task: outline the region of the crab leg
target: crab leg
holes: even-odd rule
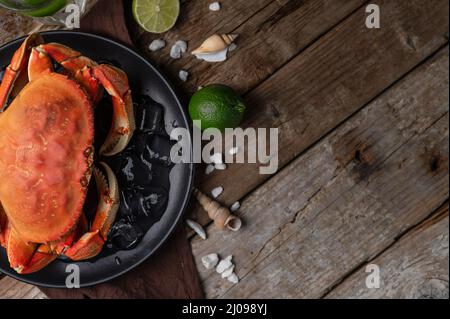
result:
[[[119,206],[119,194],[117,181],[115,176],[111,169],[104,163],[100,163],[106,172],[106,179],[102,172],[97,168],[94,169],[94,174],[97,186],[99,197],[99,202],[94,220],[91,227],[90,231],[86,233],[65,252],[66,256],[75,261],[84,260],[94,257],[100,253],[106,241],[109,230],[116,217]]]
[[[0,113],[5,107],[8,99],[14,87],[16,92],[19,92],[28,81],[26,72],[26,68],[31,51],[31,47],[32,48],[44,42],[42,38],[39,34],[31,34],[23,43],[20,47],[15,53],[11,61],[10,65],[6,68],[5,72],[4,77],[0,86]]]
[[[81,237],[81,234],[85,232],[87,221],[86,217],[83,214],[75,231],[71,232],[65,239],[58,243],[44,245],[28,244],[21,240],[11,228],[8,228],[7,241],[5,245],[7,249],[7,253],[11,267],[15,269],[20,274],[28,274],[36,272],[44,268],[54,261],[58,256],[62,254],[72,245],[73,241]]]
[[[135,123],[131,93],[129,87],[127,75],[121,70],[115,67],[107,65],[100,65],[93,68],[93,74],[100,82],[112,98],[113,108],[113,122],[107,138],[100,150],[101,155],[112,156],[124,150],[131,139],[135,129]]]
[[[99,83],[92,74],[91,69],[97,65],[97,63],[87,57],[81,55],[81,53],[59,43],[41,44],[38,49],[45,53],[58,63],[83,85],[92,98],[94,104],[98,103],[103,94],[103,90]]]

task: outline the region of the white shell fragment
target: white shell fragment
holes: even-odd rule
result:
[[[229,52],[235,51],[237,49],[237,45],[235,43],[231,43],[233,44],[230,44],[229,49],[228,47]]]
[[[224,189],[223,187],[218,187],[214,188],[211,192],[211,196],[212,194],[213,198],[217,198],[223,193]]]
[[[221,153],[216,153],[210,157],[210,161],[215,164],[223,164],[223,160],[222,155]]]
[[[220,170],[225,170],[227,169],[227,165],[225,164],[216,164],[215,167],[215,169]]]
[[[207,166],[205,170],[205,174],[208,175],[212,173],[215,169],[215,166],[211,164],[207,165]]]
[[[228,277],[234,272],[235,266],[236,265],[232,264],[233,265],[228,268],[221,274],[222,278],[226,278]]]
[[[198,234],[203,240],[206,240],[207,238],[207,236],[205,231],[201,225],[194,221],[189,219],[187,219],[186,222],[189,227],[194,230],[194,232]]]
[[[240,206],[240,202],[238,201],[236,202],[230,207],[230,211],[233,212],[235,212],[239,210],[241,205]]]
[[[212,11],[216,12],[221,10],[221,4],[218,2],[214,2],[209,5],[209,10]]]
[[[236,273],[233,272],[230,276],[227,277],[228,281],[234,284],[237,284],[239,282],[239,278]]]
[[[219,262],[219,258],[217,254],[209,254],[209,255],[202,257],[201,261],[206,269],[210,270],[217,266],[217,265]]]
[[[170,57],[173,59],[180,59],[182,54],[181,49],[179,46],[175,45],[173,45],[170,52]]]
[[[176,41],[174,45],[172,47],[170,53],[171,58],[176,59],[180,59],[183,53],[187,52],[187,42],[180,40],[178,41]]]
[[[184,82],[186,82],[187,81],[189,76],[189,72],[185,71],[186,70],[181,70],[179,73],[179,78]]]
[[[153,41],[152,41],[150,45],[149,46],[149,50],[153,52],[159,51],[160,50],[166,46],[166,42],[162,39],[157,39]]]
[[[239,151],[239,147],[234,147],[230,149],[229,152],[230,155],[234,155],[238,153]]]
[[[181,51],[181,53],[186,53],[187,51],[188,46],[186,41],[181,40],[177,40],[179,41],[176,41],[174,45],[179,47]]]
[[[230,256],[220,261],[216,268],[216,272],[220,274],[221,274],[230,268],[234,266],[231,260],[232,260],[232,256]]]

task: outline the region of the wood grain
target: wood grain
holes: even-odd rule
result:
[[[209,227],[209,241],[192,240],[194,252],[208,298],[313,298],[322,296],[350,272],[382,251],[407,229],[421,221],[448,199],[448,113],[449,109],[448,70],[448,47],[413,72],[358,113],[250,195],[243,203],[241,211],[246,226],[240,233],[220,233]],[[207,271],[201,266],[200,257],[216,251],[223,256],[233,255],[241,282],[233,287],[214,273]]]
[[[244,127],[278,127],[280,132],[279,147],[280,168],[289,163],[313,144],[385,90],[447,42],[449,1],[435,0],[425,2],[424,1],[380,1],[383,11],[384,27],[378,30],[369,30],[364,25],[365,8],[360,9],[286,64],[273,75],[246,95],[248,110]],[[220,185],[226,189],[220,199],[223,203],[230,205],[257,188],[272,176],[259,175],[259,165],[234,164],[224,172],[218,172],[202,178],[199,188],[207,192]],[[210,223],[205,212],[198,207],[192,210],[192,218],[204,224]]]
[[[46,299],[47,297],[37,287],[16,281],[16,280],[9,277],[6,277],[0,280],[0,299]]]
[[[425,299],[449,299],[449,258],[449,207],[447,202],[434,216],[403,237],[399,241],[380,256],[369,262],[380,267],[381,280],[379,289],[368,289],[365,284],[367,274],[365,265],[353,274],[328,295],[327,298],[349,298],[372,299],[387,298],[396,299],[400,298]]]
[[[363,4],[366,0],[336,0],[332,1],[322,0],[293,1],[285,0],[273,1],[261,0],[253,1],[235,0],[222,3],[222,11],[215,13],[208,11],[208,3],[204,1],[187,1],[183,7],[180,21],[175,29],[163,35],[168,45],[164,50],[154,53],[149,52],[148,45],[154,39],[161,36],[147,33],[137,36],[137,43],[152,61],[163,69],[168,71],[168,75],[181,87],[185,93],[193,93],[200,86],[212,83],[221,83],[230,85],[240,92],[245,93],[262,81],[266,79],[315,40]],[[182,39],[188,41],[190,51],[194,50],[210,35],[215,33],[235,33],[240,35],[237,41],[238,49],[230,54],[230,58],[224,63],[211,64],[199,61],[189,53],[179,60],[170,59],[169,53],[171,45],[177,40]],[[176,70],[188,69],[191,77],[187,83],[183,83],[178,79]]]

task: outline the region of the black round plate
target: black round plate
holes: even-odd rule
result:
[[[94,259],[84,262],[73,263],[58,259],[43,270],[31,275],[19,275],[13,270],[9,266],[4,249],[0,248],[0,271],[19,280],[39,286],[57,288],[64,288],[67,276],[66,268],[69,263],[76,264],[80,267],[80,279],[81,287],[96,285],[113,279],[131,270],[148,258],[167,240],[180,220],[189,200],[194,173],[194,164],[177,164],[170,172],[170,185],[168,205],[160,221],[153,225],[136,248],[128,251],[121,251],[110,254],[104,252]],[[78,32],[66,31],[42,32],[45,42],[57,42],[68,46],[97,61],[106,60],[119,62],[128,75],[131,88],[134,94],[148,95],[164,107],[166,128],[170,129],[172,123],[177,123],[177,127],[189,128],[189,123],[182,106],[173,89],[159,72],[147,61],[136,52],[122,44],[100,36]],[[22,42],[23,38],[0,47],[0,66],[8,65],[13,54]],[[117,257],[121,262],[117,263]]]

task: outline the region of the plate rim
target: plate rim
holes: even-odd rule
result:
[[[186,124],[188,125],[189,133],[190,146],[192,146],[192,133],[190,127],[190,123],[186,112],[184,109],[180,99],[173,86],[161,72],[149,61],[144,57],[134,48],[124,42],[101,35],[82,31],[64,30],[52,30],[48,31],[36,32],[42,35],[62,35],[67,34],[78,35],[84,37],[88,37],[108,42],[125,50],[134,55],[148,65],[160,79],[174,97],[177,105]],[[162,248],[163,245],[171,238],[185,213],[189,203],[193,190],[196,167],[192,160],[193,155],[191,151],[191,160],[189,173],[188,190],[183,199],[181,208],[172,225],[169,230],[156,246],[147,253],[143,258],[132,265],[116,274],[105,277],[105,278],[81,284],[79,288],[86,288],[96,286],[118,278],[133,270],[142,264]],[[54,288],[58,289],[67,287],[63,285],[48,284],[29,279],[8,269],[4,269],[0,267],[0,273],[13,278],[19,281],[39,287],[50,288]],[[24,35],[8,42],[0,46],[0,52],[6,48],[16,44],[24,39],[29,35]]]

